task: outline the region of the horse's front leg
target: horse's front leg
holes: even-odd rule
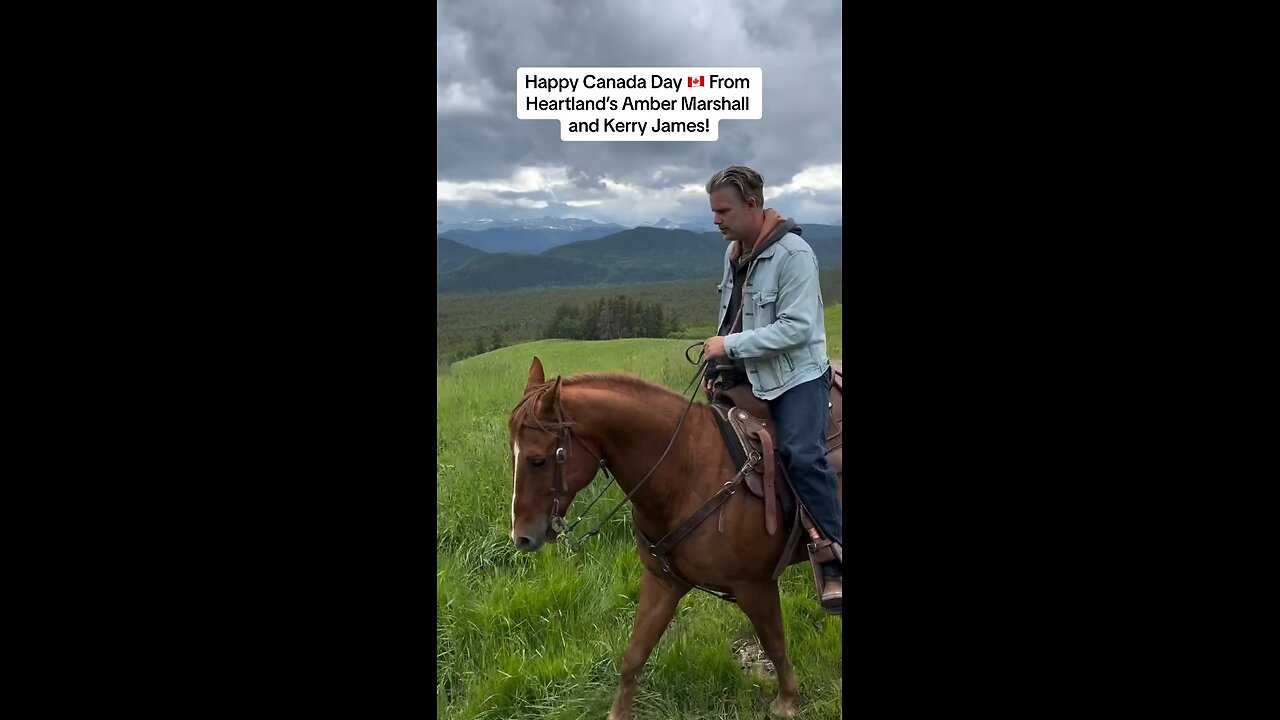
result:
[[[667,577],[653,574],[647,568],[641,577],[637,611],[632,634],[623,658],[620,686],[607,720],[625,720],[629,719],[638,677],[651,652],[671,621],[680,600],[689,588]]]
[[[779,693],[769,708],[771,713],[777,716],[790,717],[796,713],[795,705],[798,695],[798,683],[787,655],[783,620],[777,583],[772,581],[735,588],[739,606],[751,621],[764,650],[774,666],[779,684]]]

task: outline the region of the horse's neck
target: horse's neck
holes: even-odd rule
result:
[[[711,470],[698,473],[696,463],[716,462],[721,446],[703,447],[706,436],[706,407],[696,403],[685,412],[688,403],[674,403],[667,397],[658,397],[646,402],[625,391],[596,388],[585,389],[565,405],[572,406],[573,418],[581,434],[597,443],[624,494],[632,494],[632,503],[641,513],[657,522],[664,522],[686,511],[690,498],[699,496],[697,485],[700,478],[713,477]]]

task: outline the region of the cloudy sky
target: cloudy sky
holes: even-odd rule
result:
[[[764,176],[766,205],[801,222],[829,223],[843,217],[842,204],[842,15],[839,0],[662,0],[651,2],[604,0],[437,0],[437,221],[452,222],[485,218],[581,217],[632,225],[665,217],[679,222],[710,221],[704,183],[716,171],[733,164],[749,165]],[[516,69],[539,66],[653,66],[761,67],[764,79],[762,120],[720,120],[717,142],[563,142],[558,120],[519,120],[516,116]]]

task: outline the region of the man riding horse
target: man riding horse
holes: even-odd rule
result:
[[[750,382],[753,394],[768,403],[775,422],[779,451],[792,483],[819,529],[842,550],[842,519],[836,472],[827,462],[826,437],[831,370],[827,352],[818,263],[812,248],[801,238],[802,228],[763,205],[763,177],[746,166],[732,166],[713,175],[706,186],[715,223],[729,244],[725,253],[717,335],[704,342],[704,354],[709,359],[706,390],[710,396],[716,383]],[[827,612],[839,614],[842,602],[842,563],[835,559],[821,566],[825,580],[820,601]]]

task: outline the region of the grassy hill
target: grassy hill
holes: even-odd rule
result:
[[[625,371],[681,391],[695,372],[682,356],[688,340],[634,339],[592,342],[547,340],[504,348],[457,363],[437,381],[437,716],[460,719],[605,717],[616,690],[621,656],[631,631],[641,570],[626,510],[618,512],[581,550],[555,544],[533,555],[516,554],[508,537],[512,481],[506,425],[508,414],[519,399],[533,354],[540,356],[549,375],[597,371]],[[704,720],[763,717],[777,690],[777,679],[754,668],[741,670],[735,648],[755,635],[747,618],[737,607],[694,591],[682,600],[674,622],[653,652],[640,679],[633,716],[638,720],[697,718]],[[817,605],[808,564],[789,567],[780,580],[788,650],[801,687],[800,718],[827,720],[840,717],[842,620],[825,615]],[[842,356],[842,307],[833,305],[824,315],[832,357]],[[613,486],[583,523],[592,528],[623,495]],[[571,508],[580,513],[594,493],[588,489]]]

